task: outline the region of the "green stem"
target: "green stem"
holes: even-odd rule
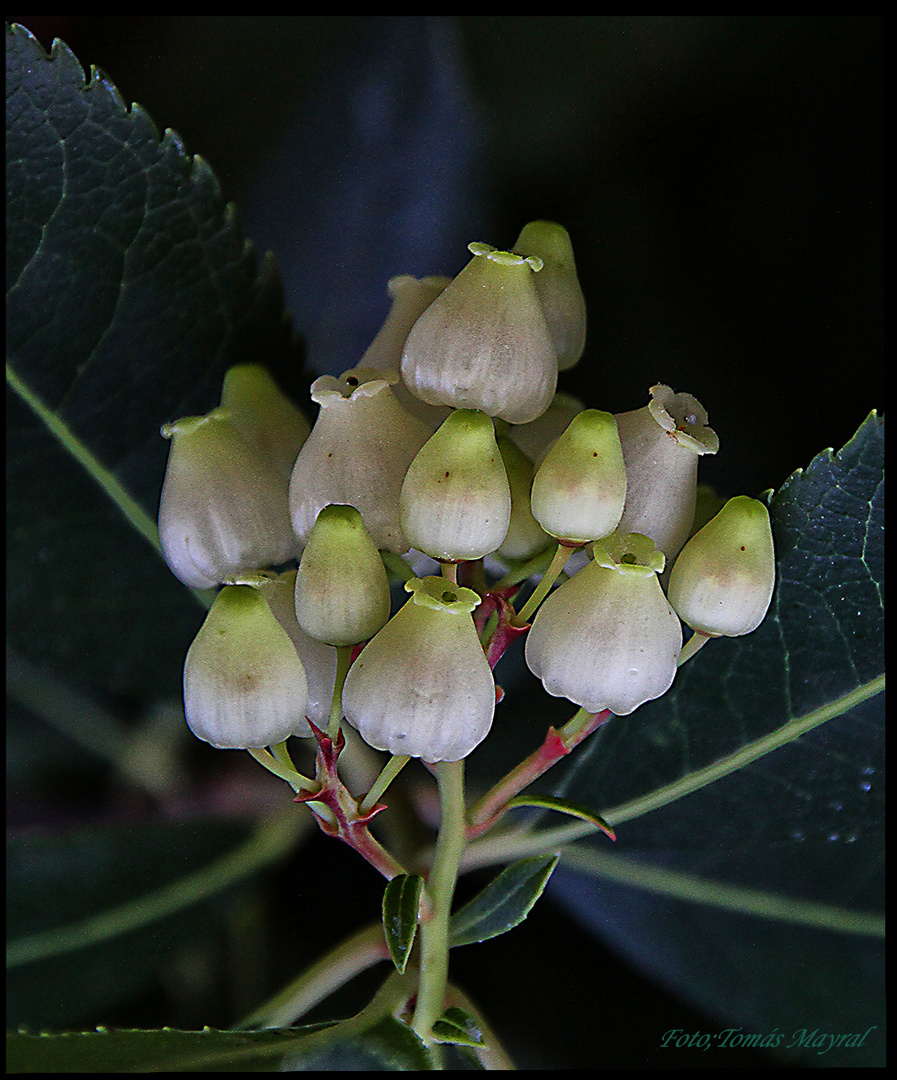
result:
[[[463,760],[455,762],[442,762],[435,765],[439,789],[442,815],[433,866],[425,889],[431,904],[432,917],[420,925],[421,954],[420,975],[416,1005],[412,1027],[419,1037],[428,1044],[432,1044],[432,1026],[443,1012],[448,978],[449,922],[452,900],[465,841],[464,764]]]
[[[249,748],[248,751],[255,760],[270,772],[287,782],[297,794],[305,790],[315,790],[318,785],[311,779],[298,772],[290,765],[286,764],[270,753],[267,749],[259,748]]]
[[[712,637],[700,631],[695,631],[681,650],[677,666],[681,666],[697,652]]]
[[[339,646],[337,650],[337,665],[327,733],[329,738],[335,742],[339,736],[340,724],[342,717],[342,689],[351,664],[353,646]]]
[[[360,805],[359,810],[361,814],[365,814],[372,809],[392,781],[410,759],[408,755],[392,755]]]
[[[525,625],[545,597],[560,574],[574,549],[559,543],[552,559],[539,584],[512,621],[512,625],[520,627]]]

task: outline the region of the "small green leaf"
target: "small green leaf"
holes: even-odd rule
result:
[[[433,1024],[432,1033],[440,1042],[473,1047],[485,1047],[482,1034],[473,1017],[464,1010],[458,1007],[451,1007]]]
[[[531,806],[558,811],[583,820],[593,824],[608,835],[612,841],[616,839],[614,831],[606,821],[595,812],[581,804],[549,795],[525,795],[515,797],[508,802],[507,809],[519,806]]]
[[[423,887],[423,879],[418,875],[399,875],[388,882],[384,892],[382,908],[383,925],[386,941],[391,957],[398,972],[403,974],[415,937],[418,918],[420,894]]]
[[[450,924],[450,940],[452,946],[480,942],[507,932],[524,920],[542,893],[559,859],[559,854],[520,859],[506,868],[472,900],[453,915]]]

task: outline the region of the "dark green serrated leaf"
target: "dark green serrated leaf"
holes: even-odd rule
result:
[[[418,875],[399,875],[389,881],[385,889],[382,904],[382,916],[385,936],[390,955],[398,972],[403,973],[415,938],[418,920],[420,896],[423,885],[423,878]]]
[[[24,27],[7,28],[7,297],[9,634],[20,653],[104,690],[177,694],[182,658],[202,612],[150,548],[168,446],[158,433],[161,423],[215,406],[224,368],[238,362],[265,362],[277,375],[300,360],[283,308],[279,280],[269,260],[259,272],[256,257],[206,162],[187,154],[175,132],[160,133],[138,105],[127,108],[114,85],[95,69],[86,81],[81,65],[60,41],[48,55]]]
[[[452,947],[486,940],[507,932],[524,920],[542,893],[559,859],[557,855],[521,859],[507,867],[474,898],[451,916],[450,924],[450,942]]]
[[[433,1035],[441,1042],[462,1046],[477,1047],[485,1047],[482,1034],[473,1017],[463,1009],[455,1006],[448,1009],[433,1025]]]
[[[593,824],[612,839],[616,839],[615,833],[611,827],[600,815],[581,804],[553,796],[533,794],[517,796],[511,799],[506,806],[510,809],[521,806],[526,806],[557,811],[575,817]]]

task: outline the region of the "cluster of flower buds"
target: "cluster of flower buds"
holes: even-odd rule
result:
[[[683,623],[705,637],[747,634],[758,626],[770,604],[774,580],[772,537],[765,504],[743,496],[732,499],[695,534],[698,458],[719,448],[705,411],[695,397],[655,384],[644,407],[615,415],[584,406],[557,390],[558,373],[578,362],[585,346],[586,314],[569,236],[560,224],[528,223],[509,252],[473,242],[470,261],[454,279],[397,277],[388,284],[393,306],[383,327],[355,369],[314,381],[310,396],[319,409],[312,427],[261,367],[246,365],[228,371],[219,407],[162,428],[172,444],[159,513],[161,548],[173,572],[191,588],[221,588],[186,658],[184,685],[187,722],[197,736],[218,747],[261,748],[309,734],[336,710],[375,748],[434,762],[463,759],[485,738],[493,722],[497,694],[487,640],[488,617],[475,613],[499,611],[483,570],[458,584],[455,566],[490,558],[510,569],[553,550],[555,572],[537,587],[525,660],[550,694],[567,698],[590,713],[626,714],[669,690],[683,649]],[[405,558],[408,598],[393,611],[386,568]],[[587,561],[551,592],[570,552],[584,549]],[[443,575],[413,576],[423,554],[443,567]],[[352,666],[337,677],[339,650]]]

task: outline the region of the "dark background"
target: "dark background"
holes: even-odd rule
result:
[[[841,448],[872,408],[883,409],[882,280],[882,20],[876,16],[467,17],[449,25],[469,95],[467,119],[476,141],[467,219],[458,222],[461,265],[468,239],[510,247],[523,223],[539,216],[561,221],[571,232],[590,317],[586,357],[560,384],[591,405],[615,411],[641,406],[657,380],[698,396],[722,442],[719,456],[702,464],[702,475],[728,494],[773,488],[825,447]],[[163,127],[172,127],[213,166],[228,197],[259,222],[260,170],[288,137],[322,83],[387,22],[394,32],[400,17],[15,17],[48,45],[58,34],[86,66],[94,63]],[[771,1064],[759,1053],[659,1051],[659,1036],[671,1027],[714,1032],[722,1027],[648,984],[578,928],[550,902],[542,902],[515,933],[455,954],[452,973],[478,1001],[523,1068],[634,1067],[751,1067]],[[304,854],[326,868],[328,917],[316,945],[368,919],[381,894],[376,879],[365,895],[353,854],[318,840]],[[301,925],[320,911],[321,895],[294,866],[282,871],[278,894],[291,898],[274,914]],[[155,994],[98,1023],[183,1025],[168,998]],[[272,985],[294,973],[302,948],[283,950]],[[281,265],[288,266],[297,222],[283,212]],[[313,271],[325,283],[336,267],[325,246]],[[296,327],[314,339],[314,322],[299,300]],[[376,163],[359,156],[354,165],[359,190]],[[221,1015],[189,1019],[224,1026],[233,1019],[220,1002]],[[439,264],[415,272],[454,272],[461,267]]]

